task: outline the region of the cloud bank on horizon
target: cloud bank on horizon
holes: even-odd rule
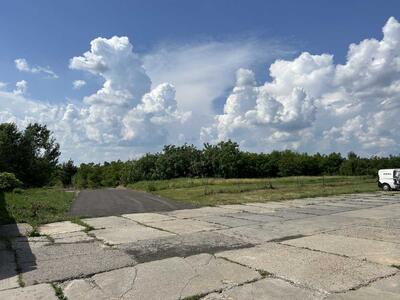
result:
[[[61,146],[64,158],[72,157],[76,161],[98,161],[133,157],[148,151],[156,151],[166,143],[180,144],[186,142],[197,144],[230,139],[236,141],[245,149],[252,151],[267,151],[287,149],[312,152],[355,151],[364,155],[386,155],[399,153],[396,141],[400,140],[400,133],[397,127],[400,114],[400,23],[392,16],[383,27],[383,36],[381,40],[370,38],[349,46],[346,63],[336,65],[332,55],[303,53],[291,60],[278,59],[269,66],[270,79],[263,84],[257,83],[254,71],[243,67],[253,65],[267,55],[260,52],[260,45],[256,42],[232,45],[214,44],[165,50],[142,57],[135,53],[133,46],[127,37],[97,38],[91,41],[89,51],[70,59],[69,67],[102,80],[102,85],[95,93],[85,96],[79,103],[53,104],[28,98],[26,94],[28,83],[24,80],[17,83],[14,90],[8,90],[6,85],[0,83],[0,122],[14,122],[21,126],[34,122],[46,123],[54,133]],[[211,107],[213,99],[224,94],[224,88],[235,85],[226,99],[222,114],[216,114]],[[16,67],[23,72],[52,74],[50,68],[30,67],[25,59],[15,59]],[[79,90],[87,81],[75,80],[72,87]],[[216,55],[208,59],[209,65],[202,61],[212,54]],[[236,72],[236,83],[230,81]]]

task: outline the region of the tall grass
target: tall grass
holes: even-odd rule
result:
[[[297,177],[270,178],[250,179],[218,179],[213,178],[191,179],[184,178],[169,180],[144,181],[133,184],[128,187],[149,192],[178,201],[187,202],[198,205],[213,205],[227,203],[238,203],[256,201],[266,201],[310,197],[348,193],[368,192],[377,190],[376,180],[368,176],[322,176],[314,177],[301,176]]]

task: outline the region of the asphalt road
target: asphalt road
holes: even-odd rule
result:
[[[166,211],[189,208],[193,208],[193,206],[186,204],[178,203],[149,194],[142,192],[125,189],[100,189],[96,190],[82,190],[73,202],[68,215],[75,216],[80,216],[95,217],[117,215],[131,213]]]

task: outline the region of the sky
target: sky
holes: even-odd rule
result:
[[[21,129],[32,121],[46,124],[61,145],[62,160],[73,159],[76,163],[136,158],[147,152],[161,151],[163,145],[188,143],[200,146],[206,142],[214,143],[230,139],[239,143],[242,149],[259,152],[288,149],[312,153],[347,152],[354,151],[364,156],[398,154],[400,102],[400,46],[399,1],[385,1],[244,1],[222,0],[186,1],[182,0],[112,1],[93,0],[79,1],[33,1],[5,0],[0,3],[0,122],[15,122]]]

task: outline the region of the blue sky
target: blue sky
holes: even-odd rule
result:
[[[344,61],[349,44],[373,36],[379,37],[381,26],[393,12],[400,11],[400,1],[268,1],[234,1],[230,0],[206,1],[159,0],[141,1],[106,1],[102,0],[82,1],[77,0],[63,1],[27,1],[15,0],[2,2],[0,13],[0,34],[3,45],[0,49],[0,81],[14,81],[24,77],[15,69],[13,61],[17,57],[23,57],[38,65],[48,65],[59,74],[70,80],[77,76],[76,72],[68,70],[68,59],[87,50],[88,42],[97,37],[128,36],[133,42],[137,52],[144,53],[164,41],[184,43],[200,40],[214,39],[218,40],[233,39],[238,36],[248,35],[268,39],[277,39],[299,51],[307,50],[312,53],[332,53],[338,62]],[[61,101],[67,96],[71,97],[83,96],[83,93],[71,91],[69,81],[44,81],[33,77],[32,94],[50,101]]]
[[[400,1],[234,1],[230,0],[206,1],[101,1],[24,1],[3,1],[0,5],[0,82],[7,83],[7,92],[11,93],[16,82],[26,80],[28,89],[23,97],[38,103],[49,103],[53,105],[82,104],[86,98],[100,90],[107,79],[99,72],[83,67],[71,67],[70,60],[90,50],[90,42],[99,37],[128,37],[134,53],[140,58],[152,83],[152,89],[162,82],[172,82],[177,92],[177,110],[192,111],[193,120],[180,132],[175,124],[168,136],[181,136],[179,140],[159,139],[160,143],[152,142],[151,147],[139,142],[126,146],[126,141],[114,141],[119,150],[112,149],[104,158],[133,157],[147,151],[158,150],[164,141],[201,143],[200,128],[212,128],[211,120],[216,116],[224,114],[223,108],[235,84],[235,70],[241,67],[251,69],[259,86],[270,80],[268,68],[277,59],[294,60],[304,51],[317,55],[326,53],[334,55],[332,64],[345,64],[349,45],[367,39],[382,39],[382,28],[390,17],[398,18]],[[245,148],[263,151],[285,147],[308,151],[337,151],[359,150],[365,154],[388,153],[385,149],[370,146],[358,147],[352,145],[339,148],[324,144],[317,148],[300,147],[294,140],[299,133],[274,126],[274,132],[290,136],[284,143],[280,141],[266,147],[255,146],[253,141],[247,141],[240,135],[218,131],[213,140],[223,137],[237,138]],[[219,60],[232,55],[233,62],[220,67],[217,71],[226,79],[216,86],[204,83],[207,73],[193,75],[200,67],[204,73],[208,70],[205,66],[217,63],[211,59],[214,54]],[[59,78],[51,78],[42,72],[22,72],[16,68],[14,59],[24,58],[31,68],[46,68],[57,74]],[[213,115],[208,111],[195,114],[200,102],[191,103],[187,96],[194,88],[197,97],[212,97],[204,101],[211,104]],[[107,148],[110,143],[100,139],[91,144],[87,138],[76,143]],[[87,84],[79,89],[72,89],[73,80],[84,80]],[[297,86],[316,98],[316,103],[324,102],[304,86]],[[78,160],[86,159],[68,148],[68,154]],[[234,47],[240,48],[247,45],[239,54],[231,52]],[[314,135],[319,138],[327,134],[328,128],[324,128],[323,132]],[[96,154],[94,159],[103,160],[102,154]],[[191,76],[195,76],[191,84],[186,84]],[[187,126],[195,128],[192,132],[188,133]],[[339,116],[340,122],[345,122],[346,118]],[[307,127],[303,124],[297,130],[303,130]],[[320,126],[317,119],[313,126]],[[289,127],[303,122],[297,121]],[[332,123],[331,128],[339,126]],[[108,80],[116,82],[114,77]],[[2,98],[4,108],[6,100]],[[249,126],[251,121],[245,120]],[[188,62],[193,55],[193,61]]]

